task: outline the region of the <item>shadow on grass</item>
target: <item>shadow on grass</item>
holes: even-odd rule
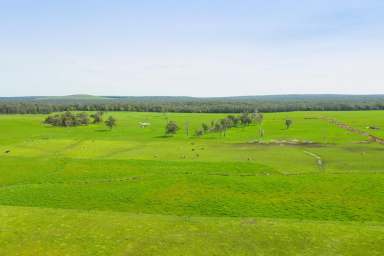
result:
[[[170,135],[162,135],[160,136],[156,136],[152,138],[171,138],[174,136]]]
[[[108,132],[112,130],[109,129],[98,129],[94,131],[98,132]]]

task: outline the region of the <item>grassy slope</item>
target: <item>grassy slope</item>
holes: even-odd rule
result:
[[[365,250],[378,255],[382,251],[384,208],[384,177],[383,146],[376,144],[359,144],[365,137],[349,133],[317,118],[324,115],[332,116],[336,113],[308,112],[266,114],[263,126],[266,135],[264,140],[300,139],[318,142],[317,146],[300,146],[260,145],[246,143],[258,138],[259,126],[232,129],[225,137],[212,133],[201,138],[188,138],[183,129],[173,138],[163,138],[163,128],[167,118],[182,124],[189,122],[191,132],[202,123],[221,118],[223,114],[112,113],[119,121],[116,130],[108,131],[102,126],[67,128],[54,128],[41,125],[42,116],[0,116],[0,152],[11,150],[8,154],[0,153],[0,199],[1,209],[0,241],[4,241],[3,252],[26,254],[45,250],[51,254],[60,254],[60,249],[67,248],[69,254],[79,252],[90,255],[110,251],[123,254],[185,253],[211,255],[218,251],[230,254],[287,254],[304,253],[321,255],[325,253],[358,255]],[[367,122],[382,122],[382,112],[366,112]],[[357,120],[355,112],[337,113],[354,124]],[[321,170],[315,159],[303,151],[315,153],[321,157],[325,165]],[[294,119],[294,126],[289,130],[284,129],[284,118]],[[140,121],[151,121],[151,127],[144,129],[137,128]],[[256,217],[256,224],[248,225],[249,217]],[[91,227],[91,231],[81,229],[82,225]],[[201,251],[208,244],[211,251]],[[37,208],[21,208],[16,206],[33,206]],[[139,233],[144,225],[147,231]],[[98,212],[93,210],[105,210],[109,212]],[[20,247],[20,240],[26,246]],[[231,219],[223,216],[239,217]],[[120,240],[128,235],[128,240]]]
[[[9,205],[39,206],[59,208],[68,208],[110,210],[159,214],[198,216],[210,216],[267,217],[326,220],[384,221],[384,199],[382,191],[384,184],[384,175],[372,173],[332,174],[293,175],[293,176],[282,175],[267,166],[249,163],[221,163],[156,161],[120,160],[87,160],[61,159],[57,161],[33,159],[20,159],[15,165],[15,160],[11,158],[4,161],[1,170],[0,204]],[[26,165],[31,168],[19,168]],[[56,169],[60,164],[62,168]]]

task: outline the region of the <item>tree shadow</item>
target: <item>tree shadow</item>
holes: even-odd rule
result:
[[[156,136],[152,138],[171,138],[174,136],[168,135],[162,135],[160,136]]]
[[[94,131],[98,132],[108,132],[112,130],[109,129],[98,129]]]

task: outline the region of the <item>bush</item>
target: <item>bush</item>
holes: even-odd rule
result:
[[[195,136],[200,137],[204,135],[204,131],[200,129],[201,130],[196,130],[195,132]]]
[[[179,129],[178,125],[174,122],[173,121],[169,121],[166,126],[165,128],[165,132],[167,135],[172,134],[176,134]]]

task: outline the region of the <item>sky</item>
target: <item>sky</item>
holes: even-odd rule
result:
[[[0,0],[0,96],[62,95],[79,94],[141,96],[165,95],[176,96],[198,96],[202,97],[277,94],[339,93],[344,94],[384,94],[384,1],[380,0],[236,0],[161,0],[103,0]]]

